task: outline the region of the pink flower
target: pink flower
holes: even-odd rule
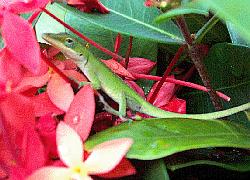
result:
[[[2,117],[1,122],[4,134],[3,135],[4,139],[6,139],[7,147],[4,151],[6,153],[11,152],[13,157],[11,166],[7,163],[9,169],[15,168],[26,169],[20,173],[24,176],[30,173],[36,169],[42,167],[45,162],[44,148],[37,133],[34,128],[35,120],[34,112],[34,108],[30,99],[21,95],[17,93],[10,93],[5,96],[0,103],[0,113]],[[7,156],[1,156],[4,159],[9,157]],[[9,176],[16,176],[16,174],[12,174]]]
[[[89,85],[85,85],[75,96],[64,118],[65,123],[66,123],[71,127],[79,134],[83,141],[85,141],[89,135],[94,120],[95,110],[95,103],[94,92],[91,86]]]
[[[100,2],[98,1],[100,0],[68,0],[68,4],[73,5],[75,5],[79,10],[89,13],[94,9],[96,9],[100,12],[104,14],[107,13],[109,13],[109,10]]]
[[[39,45],[36,40],[36,37],[31,24],[19,16],[20,13],[29,12],[38,8],[46,5],[50,0],[14,0],[16,1],[9,0],[0,1],[0,19],[1,33],[4,41],[5,47],[0,50],[0,86],[5,89],[7,86],[14,85],[22,78],[23,68],[24,67],[34,74],[38,74],[40,70],[41,61],[40,56],[40,49]]]
[[[52,167],[54,166],[40,168],[27,178],[28,180],[59,179],[92,179],[89,175],[96,175],[106,173],[110,171],[116,167],[122,159],[127,152],[131,146],[133,141],[128,138],[124,138],[108,141],[98,145],[93,149],[90,155],[87,160],[83,161],[83,145],[80,136],[71,128],[63,122],[60,122],[58,126],[56,131],[57,141],[57,145],[60,158],[67,167]]]

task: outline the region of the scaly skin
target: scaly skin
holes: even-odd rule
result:
[[[133,110],[152,116],[160,118],[182,118],[205,119],[215,119],[225,117],[250,108],[250,103],[244,104],[240,106],[232,108],[227,110],[210,113],[200,114],[181,114],[170,112],[165,111],[158,108],[152,105],[146,101],[140,96],[132,89],[128,85],[124,83],[122,79],[116,75],[103,63],[92,54],[85,45],[81,43],[75,39],[64,33],[56,34],[48,33],[43,34],[43,39],[44,39],[53,46],[61,51],[67,57],[72,59],[83,72],[87,77],[91,83],[93,88],[100,89],[106,93],[110,97],[119,104],[119,112],[115,113],[121,117],[126,117],[126,106]]]

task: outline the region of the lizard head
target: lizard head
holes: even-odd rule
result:
[[[69,34],[65,33],[57,33],[59,34],[51,33],[44,33],[42,36],[42,38],[54,47],[60,50],[65,56],[74,60],[79,60],[83,61],[87,59],[87,57],[84,57],[89,53],[85,53],[88,47],[83,44],[76,39],[70,36]]]

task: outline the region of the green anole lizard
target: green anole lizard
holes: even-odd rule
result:
[[[151,116],[159,118],[182,118],[205,119],[215,119],[231,115],[233,114],[250,108],[250,103],[244,104],[240,106],[232,108],[227,110],[209,113],[201,114],[181,114],[170,112],[165,111],[158,108],[152,105],[146,101],[132,89],[128,85],[124,83],[122,79],[116,75],[103,63],[94,56],[88,49],[88,48],[77,40],[65,33],[54,34],[52,33],[45,33],[42,38],[59,50],[67,57],[73,60],[76,64],[87,77],[91,83],[92,87],[97,90],[100,89],[106,93],[110,97],[119,104],[119,111],[113,110],[101,99],[106,109],[122,118],[126,117],[126,108],[127,106],[132,110],[139,112],[144,113]]]

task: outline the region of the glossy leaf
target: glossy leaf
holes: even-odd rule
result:
[[[91,14],[82,13],[68,6],[63,6],[71,12],[67,14],[68,21],[70,17],[71,18],[78,18],[78,27],[81,23],[81,21],[86,21],[93,25],[97,25],[102,28],[110,30],[110,31],[128,35],[132,35],[135,37],[142,38],[154,41],[166,43],[182,43],[183,41],[182,37],[179,31],[175,25],[171,21],[163,25],[157,25],[152,22],[154,17],[155,17],[160,13],[156,9],[152,8],[146,8],[143,4],[145,0],[136,0],[138,1],[130,0],[118,0],[114,1],[104,0],[101,2],[109,9],[110,13],[105,15]],[[118,22],[122,22],[122,26]],[[138,12],[138,10],[139,9],[142,11]],[[143,29],[143,31],[140,30]]]
[[[183,168],[191,166],[200,165],[207,165],[221,167],[226,169],[231,170],[237,171],[244,172],[250,171],[250,164],[249,155],[246,159],[239,162],[231,163],[225,163],[213,161],[207,160],[197,160],[181,164],[172,165],[168,165],[168,168],[172,170],[172,171]]]
[[[208,15],[208,11],[206,11],[199,9],[189,8],[185,7],[181,7],[179,8],[173,9],[169,11],[165,12],[167,13],[162,14],[155,19],[155,22],[160,23],[161,23],[177,16],[188,14],[197,14]]]
[[[200,4],[201,3],[207,6],[216,14],[221,18],[226,21],[226,20],[232,23],[239,33],[249,42],[250,42],[250,34],[249,30],[250,24],[250,18],[249,11],[250,1],[248,0],[234,1],[236,0],[208,0],[210,1],[204,0],[200,0]]]
[[[146,164],[145,163],[146,169],[145,168],[144,178],[142,179],[147,180],[153,180],[157,179],[162,180],[170,180],[170,179],[167,172],[167,168],[163,159],[158,159],[160,160],[149,161],[145,162]]]
[[[191,149],[210,147],[226,147],[249,148],[250,144],[249,128],[244,127],[240,125],[224,121],[214,120],[209,120],[179,119],[147,119],[149,120],[138,121],[130,123],[124,123],[120,125],[101,132],[91,137],[85,144],[86,149],[89,150],[99,143],[116,138],[129,137],[133,139],[134,143],[127,155],[128,158],[147,160],[157,159],[179,152]]]
[[[250,42],[248,43],[244,40],[243,36],[240,35],[237,31],[233,24],[229,22],[227,22],[227,25],[226,23],[228,30],[228,31],[230,35],[231,40],[233,44],[238,45],[250,47]]]
[[[215,89],[224,93],[231,97],[231,102],[223,102],[224,109],[225,109],[239,105],[249,102],[250,96],[249,90],[250,88],[250,52],[249,48],[225,43],[220,43],[222,44],[217,44],[212,47],[208,55],[204,61],[210,75],[213,86]],[[201,113],[214,111],[214,109],[209,98],[207,94],[199,91],[195,91],[181,95],[186,99],[188,99],[187,104],[187,113]],[[244,123],[249,125],[249,122],[245,116],[244,112],[242,112],[232,116],[229,119]],[[201,84],[200,78],[197,74],[192,81],[197,82],[195,83]]]

